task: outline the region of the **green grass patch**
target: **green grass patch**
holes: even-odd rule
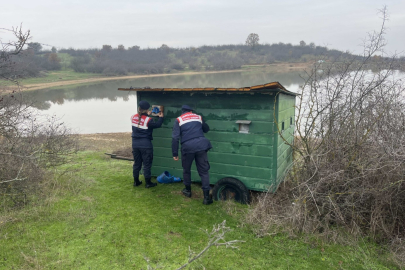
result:
[[[49,83],[61,81],[65,81],[78,80],[93,78],[106,77],[102,74],[86,73],[78,73],[73,71],[73,69],[61,69],[63,70],[53,71],[43,72],[41,77],[28,78],[19,80],[19,83],[22,85]],[[10,86],[14,84],[5,80],[0,80],[0,86]]]
[[[148,265],[162,269],[176,269],[188,261],[189,249],[198,254],[207,244],[206,230],[211,231],[213,225],[226,220],[227,225],[234,230],[226,235],[226,240],[242,240],[247,242],[237,244],[240,249],[231,249],[223,247],[213,247],[201,258],[192,264],[186,269],[241,269],[391,269],[395,268],[389,261],[388,253],[380,252],[374,244],[362,243],[356,246],[347,246],[323,243],[318,240],[308,240],[308,237],[291,238],[284,234],[280,234],[258,238],[252,232],[251,228],[242,222],[244,213],[248,210],[248,206],[234,203],[215,202],[208,206],[202,205],[202,192],[198,184],[193,185],[193,198],[189,199],[181,195],[182,183],[160,185],[155,188],[133,187],[132,166],[130,162],[111,159],[100,152],[87,152],[78,153],[75,162],[60,168],[69,171],[43,186],[47,194],[47,199],[33,200],[25,209],[8,212],[3,210],[0,219],[0,269],[148,269]]]
[[[44,77],[30,78],[25,79],[21,80],[21,84],[25,85],[42,83],[46,83],[60,81],[78,80],[92,78],[103,77],[103,75],[101,74],[87,73],[82,73],[74,72],[73,69],[67,69],[63,70],[55,71],[50,71],[46,73]]]

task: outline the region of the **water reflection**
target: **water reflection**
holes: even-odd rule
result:
[[[59,117],[63,117],[63,121],[81,133],[130,132],[129,117],[136,112],[136,97],[135,92],[127,92],[117,91],[117,88],[142,87],[148,86],[153,88],[168,87],[178,88],[189,87],[241,87],[262,84],[275,81],[279,82],[290,91],[297,91],[300,83],[303,83],[298,72],[282,73],[256,72],[241,72],[172,76],[150,77],[126,80],[121,80],[104,82],[88,85],[83,85],[58,89],[47,89],[35,91],[27,93],[28,99],[34,101],[34,107],[48,114],[53,114]]]

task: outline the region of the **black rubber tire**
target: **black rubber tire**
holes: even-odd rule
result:
[[[229,177],[227,177],[219,180],[216,184],[212,190],[212,195],[215,200],[227,200],[232,199],[240,203],[244,204],[248,204],[250,201],[250,192],[242,182],[237,179]]]

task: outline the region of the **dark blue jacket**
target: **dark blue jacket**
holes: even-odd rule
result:
[[[154,148],[151,142],[153,139],[152,134],[154,128],[160,128],[163,122],[163,117],[159,117],[156,123],[151,117],[146,114],[142,114],[140,118],[138,114],[134,114],[136,115],[131,116],[132,132],[132,148]]]
[[[172,153],[173,157],[178,157],[178,150],[179,140],[181,140],[181,149],[182,153],[195,153],[201,151],[206,151],[212,148],[210,141],[204,137],[204,133],[207,133],[209,130],[209,126],[203,121],[201,116],[194,114],[190,112],[187,112],[178,117],[175,122],[173,127],[172,136]]]

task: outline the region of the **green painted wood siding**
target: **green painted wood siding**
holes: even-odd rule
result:
[[[200,114],[210,127],[211,131],[205,135],[211,142],[214,148],[209,151],[210,173],[210,183],[214,184],[223,177],[235,177],[244,183],[248,189],[263,191],[275,184],[277,170],[275,146],[276,132],[273,109],[275,95],[256,93],[234,93],[230,94],[224,93],[165,92],[138,92],[138,100],[146,100],[151,104],[164,105],[165,117],[162,128],[154,130],[153,134],[154,156],[152,171],[152,175],[156,176],[167,170],[174,175],[182,177],[181,161],[176,162],[172,159],[171,146],[171,137],[174,120],[181,114],[181,105],[186,104],[192,106],[197,114]],[[249,134],[239,133],[239,125],[234,122],[238,120],[251,120]],[[200,180],[194,163],[192,170],[192,180],[198,182]]]
[[[277,132],[277,185],[283,180],[288,170],[292,165],[292,149],[289,145],[285,143],[284,138],[288,143],[293,144],[294,140],[295,118],[295,97],[289,95],[279,94],[277,98],[278,98],[277,115],[277,120],[280,131],[282,130],[283,123],[284,121],[284,129],[282,132],[282,137]]]

